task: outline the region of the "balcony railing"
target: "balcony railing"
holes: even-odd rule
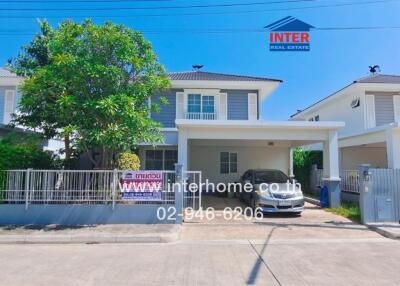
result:
[[[217,120],[217,114],[215,113],[196,112],[187,112],[185,115],[185,119],[200,120]]]

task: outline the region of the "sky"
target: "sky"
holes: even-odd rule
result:
[[[381,68],[381,74],[400,74],[400,0],[213,0],[141,0],[137,1],[121,0],[110,1],[104,0],[41,0],[20,0],[10,1],[0,0],[0,66],[5,65],[8,59],[17,56],[21,46],[28,43],[38,29],[36,18],[47,19],[54,27],[66,18],[81,21],[85,18],[93,18],[96,23],[100,24],[107,20],[123,24],[143,32],[146,38],[151,42],[160,62],[166,67],[167,71],[190,71],[194,63],[204,65],[203,71],[270,77],[283,80],[283,84],[262,103],[262,117],[266,120],[286,120],[298,109],[302,109],[336,91],[355,80],[369,75],[368,66],[378,64]],[[307,52],[271,52],[268,48],[268,32],[263,27],[286,16],[292,16],[312,25],[317,28],[387,27],[383,29],[353,29],[315,30],[310,32],[310,42],[311,50]],[[209,5],[221,5],[216,8]],[[183,6],[198,6],[189,8]]]

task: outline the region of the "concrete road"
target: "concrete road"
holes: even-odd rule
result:
[[[216,223],[190,223],[183,225],[181,242],[166,244],[86,244],[54,245],[0,245],[0,285],[190,285],[400,285],[400,241],[384,238],[362,226],[353,223],[345,219],[308,206],[303,218],[295,217],[264,217],[261,222],[226,223],[221,221]]]

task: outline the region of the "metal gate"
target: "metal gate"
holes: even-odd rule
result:
[[[185,179],[184,184],[183,207],[186,208],[191,208],[194,210],[199,210],[201,207],[201,202],[202,180],[202,176],[201,171],[184,171],[183,173],[184,181]]]
[[[374,216],[376,221],[400,221],[400,170],[392,169],[370,169],[371,173],[372,188],[373,194],[373,200],[372,204],[374,207]]]
[[[360,167],[360,200],[361,218],[363,223],[378,222],[398,222],[400,219],[400,169],[369,169],[369,165],[364,165]]]

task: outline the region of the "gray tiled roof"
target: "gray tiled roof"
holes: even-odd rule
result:
[[[281,80],[262,77],[257,77],[240,75],[236,75],[217,73],[198,71],[191,71],[187,72],[175,72],[169,73],[169,77],[173,80],[191,80],[226,81],[274,81],[281,82]]]
[[[377,74],[379,75],[375,75],[367,77],[362,78],[354,81],[354,83],[388,83],[399,84],[400,82],[400,76],[398,75],[389,75]]]
[[[17,77],[17,75],[13,73],[9,70],[5,68],[0,68],[0,77]]]

